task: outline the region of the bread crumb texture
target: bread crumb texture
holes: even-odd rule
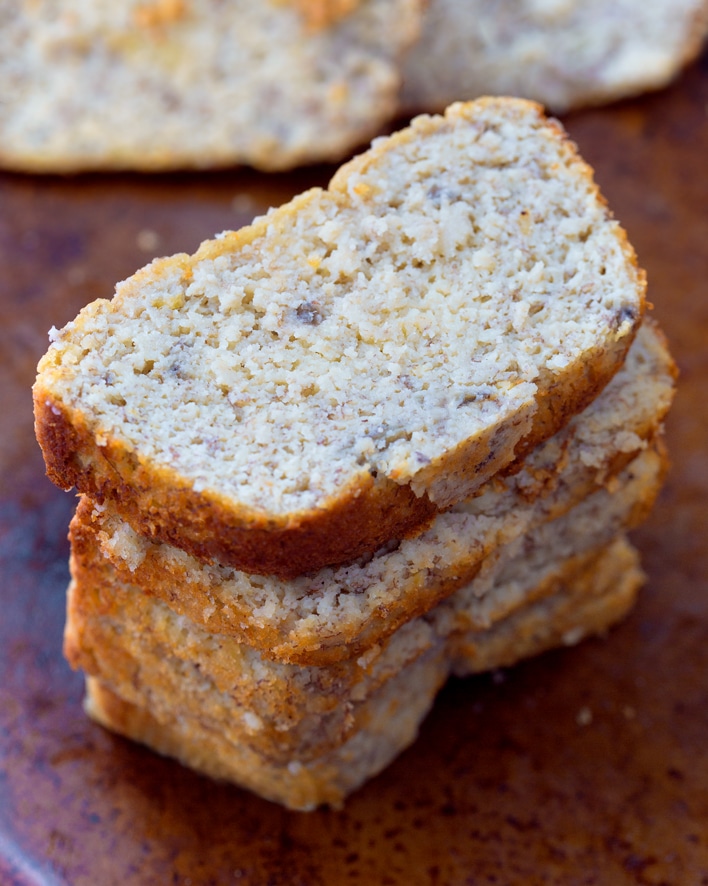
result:
[[[135,585],[125,583],[95,548],[71,559],[73,581],[68,604],[67,654],[71,664],[109,680],[123,697],[129,696],[131,685],[161,683],[170,671],[180,672],[187,686],[172,685],[174,704],[183,710],[182,694],[191,695],[205,717],[218,713],[229,717],[224,733],[284,762],[295,753],[304,761],[341,742],[360,725],[358,707],[390,679],[432,648],[456,647],[461,637],[484,643],[484,635],[538,601],[551,597],[570,579],[597,561],[599,551],[616,541],[617,533],[632,526],[636,510],[643,511],[655,495],[656,480],[650,467],[641,481],[628,473],[620,495],[589,500],[548,526],[535,530],[498,553],[481,576],[423,617],[408,621],[388,639],[367,649],[363,655],[324,667],[311,667],[266,660],[256,649],[231,637],[203,629]],[[134,668],[123,666],[107,652],[113,647],[128,653],[141,666],[138,680]],[[207,680],[213,681],[219,697],[199,696],[199,690]]]
[[[35,396],[87,426],[100,448],[116,441],[140,461],[169,469],[200,493],[282,521],[292,514],[325,508],[360,476],[389,478],[446,507],[466,497],[486,476],[472,463],[460,477],[449,470],[476,440],[492,439],[482,453],[497,466],[513,460],[515,443],[531,428],[538,400],[570,376],[579,378],[578,409],[584,405],[593,365],[614,350],[614,372],[630,344],[644,309],[644,277],[623,232],[608,211],[586,166],[556,122],[545,119],[535,104],[509,99],[489,99],[451,107],[444,117],[418,117],[409,129],[380,142],[338,172],[327,191],[313,189],[241,230],[205,243],[195,255],[157,260],[118,287],[113,301],[97,300],[58,333],[41,364]]]

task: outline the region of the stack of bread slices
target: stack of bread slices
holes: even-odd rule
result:
[[[203,244],[197,253],[156,260],[53,335],[35,384],[36,430],[52,480],[82,493],[71,528],[72,554],[65,653],[87,675],[87,710],[97,721],[215,777],[228,779],[297,810],[338,803],[410,744],[445,678],[512,664],[525,656],[602,631],[627,612],[643,579],[636,553],[624,535],[649,513],[666,469],[660,431],[673,394],[674,367],[659,329],[645,318],[645,282],[630,246],[565,132],[530,102],[501,98],[454,105],[442,117],[423,117],[341,168],[327,190],[313,189],[244,228]]]

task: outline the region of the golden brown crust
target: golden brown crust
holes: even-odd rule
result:
[[[152,29],[171,24],[185,17],[188,11],[185,0],[151,0],[137,6],[133,13],[133,20],[138,28],[145,29]]]
[[[370,674],[354,662],[328,668],[273,667],[248,665],[249,653],[232,640],[197,631],[188,637],[188,649],[175,648],[169,644],[170,629],[163,633],[153,631],[153,619],[162,620],[158,610],[138,590],[117,580],[116,576],[97,568],[92,571],[75,569],[76,578],[68,591],[68,614],[63,653],[73,668],[104,680],[129,700],[142,688],[172,699],[174,705],[182,710],[200,711],[205,720],[218,718],[227,711],[229,716],[223,732],[267,760],[283,764],[294,758],[304,762],[340,747],[366,720],[366,702],[400,670],[430,650],[429,642],[400,659],[400,667]],[[210,681],[210,694],[202,695],[204,681]],[[216,643],[220,653],[212,653]]]
[[[479,633],[470,632],[449,638],[449,653],[452,665],[451,670],[458,677],[494,668],[508,667],[524,659],[561,645],[573,645],[586,636],[600,633],[626,616],[635,603],[640,589],[645,580],[636,550],[629,544],[619,541],[609,548],[610,556],[596,556],[593,561],[571,575],[568,586],[563,589],[556,588],[552,596],[539,599],[538,604],[518,611],[488,631]]]
[[[410,594],[400,606],[388,608],[381,605],[362,631],[342,625],[335,636],[327,638],[315,636],[308,645],[292,640],[277,626],[253,621],[248,603],[233,603],[229,608],[215,607],[210,587],[195,580],[183,566],[175,564],[168,574],[155,551],[149,551],[143,562],[132,572],[118,561],[113,563],[122,580],[139,585],[141,590],[162,600],[198,624],[204,624],[204,611],[210,611],[209,630],[233,636],[259,650],[265,658],[307,665],[329,665],[358,656],[373,644],[387,637],[402,624],[426,611],[437,601],[474,578],[481,566],[482,558],[474,557],[469,564],[461,564],[455,581],[435,589],[425,583],[423,574],[411,585]],[[100,546],[97,527],[93,519],[93,504],[89,498],[82,498],[70,527],[73,559],[84,569],[91,569]]]
[[[64,490],[74,487],[99,503],[109,498],[122,518],[145,537],[175,545],[204,561],[216,561],[248,572],[289,578],[350,560],[380,547],[393,537],[405,537],[422,531],[438,512],[427,497],[416,497],[411,488],[361,472],[329,507],[291,515],[278,522],[272,516],[244,509],[245,513],[234,512],[206,493],[196,493],[169,470],[140,464],[134,455],[114,440],[101,448],[78,415],[74,421],[38,387],[36,391],[36,435],[45,456],[48,477]]]
[[[98,679],[87,678],[86,711],[93,719],[112,730],[149,746],[162,754],[176,758],[185,765],[214,778],[232,782],[291,809],[306,811],[323,804],[340,808],[345,797],[382,769],[416,738],[418,728],[445,676],[442,664],[438,658],[427,658],[413,664],[405,673],[393,678],[382,693],[367,703],[367,715],[358,732],[340,748],[336,748],[309,762],[303,763],[296,759],[283,763],[274,763],[247,746],[229,741],[218,726],[189,715],[171,716],[163,706],[159,712],[139,691],[139,701],[126,701]]]
[[[353,12],[360,4],[362,0],[277,0],[277,2],[290,2],[302,15],[310,29],[314,31],[324,29]]]

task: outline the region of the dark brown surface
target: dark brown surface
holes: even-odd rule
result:
[[[63,662],[60,649],[67,568],[66,529],[75,500],[44,480],[41,458],[33,438],[29,389],[51,325],[63,325],[89,299],[112,292],[113,284],[157,253],[194,250],[200,241],[313,184],[325,182],[331,170],[319,168],[276,178],[236,172],[199,176],[50,178],[0,176],[0,251],[2,315],[0,330],[0,551],[4,589],[0,613],[0,883],[5,884],[397,884],[708,884],[708,259],[708,60],[705,55],[672,89],[636,101],[575,115],[566,122],[647,268],[654,312],[664,326],[683,374],[666,432],[675,467],[649,524],[635,534],[649,578],[637,611],[607,638],[550,654],[501,675],[451,683],[443,692],[416,745],[350,800],[343,812],[290,813],[229,786],[216,785],[90,724],[81,712],[82,679]]]

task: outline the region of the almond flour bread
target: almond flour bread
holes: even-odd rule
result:
[[[0,166],[32,172],[61,172],[100,169],[155,170],[247,164],[271,171],[309,162],[341,160],[374,135],[395,111],[400,83],[399,57],[419,32],[420,0],[361,0],[355,3],[312,3],[305,0],[129,0],[119,3],[97,0],[39,0],[32,2],[1,1],[0,18],[4,47],[0,59]]]
[[[208,632],[149,596],[149,591],[124,583],[96,549],[72,557],[73,585],[69,592],[65,652],[71,664],[97,677],[130,701],[135,687],[145,686],[170,695],[174,708],[221,723],[224,734],[236,743],[244,743],[272,761],[287,762],[295,754],[302,763],[331,750],[360,728],[369,698],[410,663],[456,635],[483,632],[533,602],[556,593],[561,586],[593,563],[599,550],[642,520],[652,505],[662,478],[661,458],[649,450],[636,458],[618,480],[614,493],[601,492],[589,497],[566,515],[527,534],[490,555],[478,577],[424,617],[404,624],[388,639],[357,658],[321,668],[270,662],[252,648],[224,635]],[[213,691],[204,692],[204,680],[209,680]]]
[[[513,613],[510,617],[500,621],[484,632],[467,631],[451,635],[446,650],[450,674],[461,677],[495,668],[507,667],[559,645],[573,646],[588,636],[601,633],[624,617],[635,604],[638,592],[645,578],[640,566],[638,553],[625,538],[619,537],[588,567],[573,576],[561,590]]]
[[[213,632],[230,635],[258,648],[268,658],[316,665],[358,655],[393,632],[398,625],[426,611],[457,588],[474,579],[485,560],[499,545],[509,544],[534,527],[563,514],[588,495],[607,484],[616,489],[615,475],[656,437],[673,396],[675,368],[659,330],[646,320],[623,366],[599,397],[565,428],[529,455],[521,472],[488,482],[477,496],[438,516],[421,536],[383,547],[373,556],[345,567],[325,569],[316,574],[287,581],[253,576],[217,564],[205,565],[174,546],[152,542],[136,534],[107,503],[102,507],[82,498],[70,530],[75,557],[92,557],[98,548],[111,561],[123,581],[141,586],[183,615]]]
[[[484,481],[552,435],[595,397],[620,367],[643,315],[645,283],[625,234],[610,216],[587,167],[559,127],[533,104],[510,99],[488,99],[451,107],[444,117],[424,117],[341,168],[325,192],[315,188],[239,232],[206,242],[195,255],[159,259],[119,286],[113,301],[96,301],[54,336],[35,383],[36,429],[51,478],[65,489],[75,485],[99,503],[107,500],[138,533],[250,573],[294,576],[351,560],[397,538],[420,532],[437,512],[469,497]]]
[[[149,746],[215,778],[232,781],[292,809],[308,810],[322,804],[339,806],[347,795],[382,769],[414,740],[420,725],[449,669],[440,652],[432,649],[396,675],[365,703],[366,713],[358,730],[341,746],[304,763],[295,756],[286,762],[276,763],[249,746],[230,739],[223,730],[229,719],[213,720],[200,712],[177,710],[170,692],[137,684],[125,700],[113,688],[94,677],[87,678],[86,712],[106,727]],[[461,674],[501,666],[558,645],[576,643],[585,635],[599,633],[624,616],[633,603],[642,578],[633,548],[620,538],[594,559],[592,565],[565,583],[553,597],[526,607],[497,629],[479,634],[466,644],[461,637],[455,650],[454,669]],[[202,695],[218,692],[208,680],[203,681]]]
[[[539,101],[557,113],[581,106],[603,103],[667,85],[680,69],[697,54],[708,29],[708,3],[704,0],[595,0],[591,3],[573,0],[431,0],[425,14],[422,35],[404,61],[403,109],[406,113],[440,110],[452,101],[493,94],[516,95]]]

